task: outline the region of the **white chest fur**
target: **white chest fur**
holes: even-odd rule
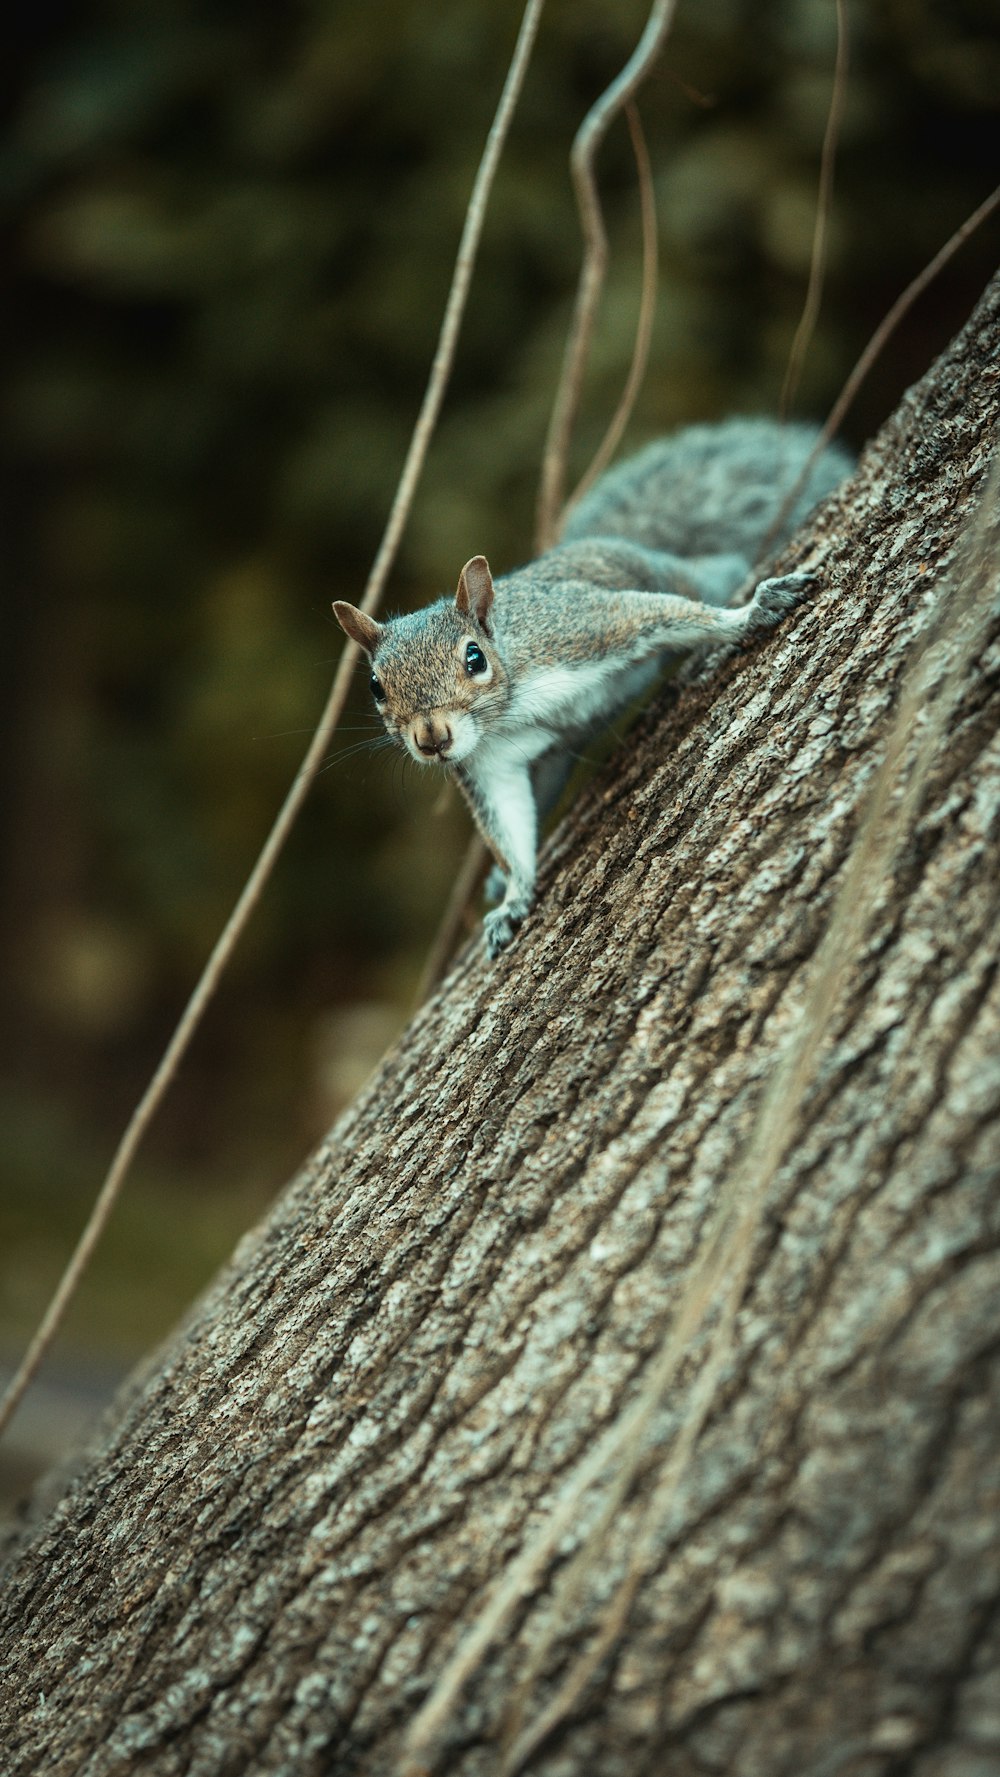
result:
[[[530,761],[546,751],[563,736],[570,736],[610,722],[639,693],[659,671],[656,661],[638,664],[607,657],[576,663],[534,668],[523,676],[495,734],[516,744],[523,760]]]

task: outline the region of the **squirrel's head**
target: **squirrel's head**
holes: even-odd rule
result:
[[[490,724],[503,712],[509,699],[508,679],[495,644],[492,620],[494,586],[486,558],[477,555],[462,568],[454,601],[443,600],[423,610],[380,623],[346,602],[336,601],[332,610],[345,633],[367,653],[372,669],[370,683],[375,702],[389,732],[400,740],[415,759],[425,762],[456,763],[469,756]]]

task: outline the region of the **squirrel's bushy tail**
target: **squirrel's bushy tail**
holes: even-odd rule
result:
[[[790,536],[815,504],[838,485],[852,469],[852,458],[841,446],[828,446],[817,460],[778,535],[770,537],[785,499],[819,436],[817,426],[751,417],[689,427],[672,437],[656,441],[604,476],[571,513],[564,534],[565,542],[598,536],[623,536],[650,549],[666,549],[691,557],[736,552],[753,564],[767,541],[773,546]]]

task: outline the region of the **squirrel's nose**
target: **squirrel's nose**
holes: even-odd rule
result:
[[[445,720],[427,717],[419,719],[414,728],[414,737],[418,750],[427,758],[444,757],[451,748],[453,740],[452,731]]]

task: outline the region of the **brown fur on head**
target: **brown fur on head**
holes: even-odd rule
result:
[[[332,608],[346,635],[367,653],[372,669],[370,683],[376,706],[387,729],[417,758],[456,762],[467,756],[483,732],[482,725],[496,720],[508,703],[511,690],[493,632],[494,585],[485,557],[476,556],[463,567],[454,600],[443,599],[421,610],[379,622],[347,602],[337,601]]]
[[[454,606],[464,616],[472,615],[487,636],[491,635],[490,614],[494,597],[494,587],[488,563],[484,556],[478,554],[467,562],[460,573]],[[371,657],[385,634],[384,627],[363,611],[346,601],[333,601],[334,614],[343,631]]]

